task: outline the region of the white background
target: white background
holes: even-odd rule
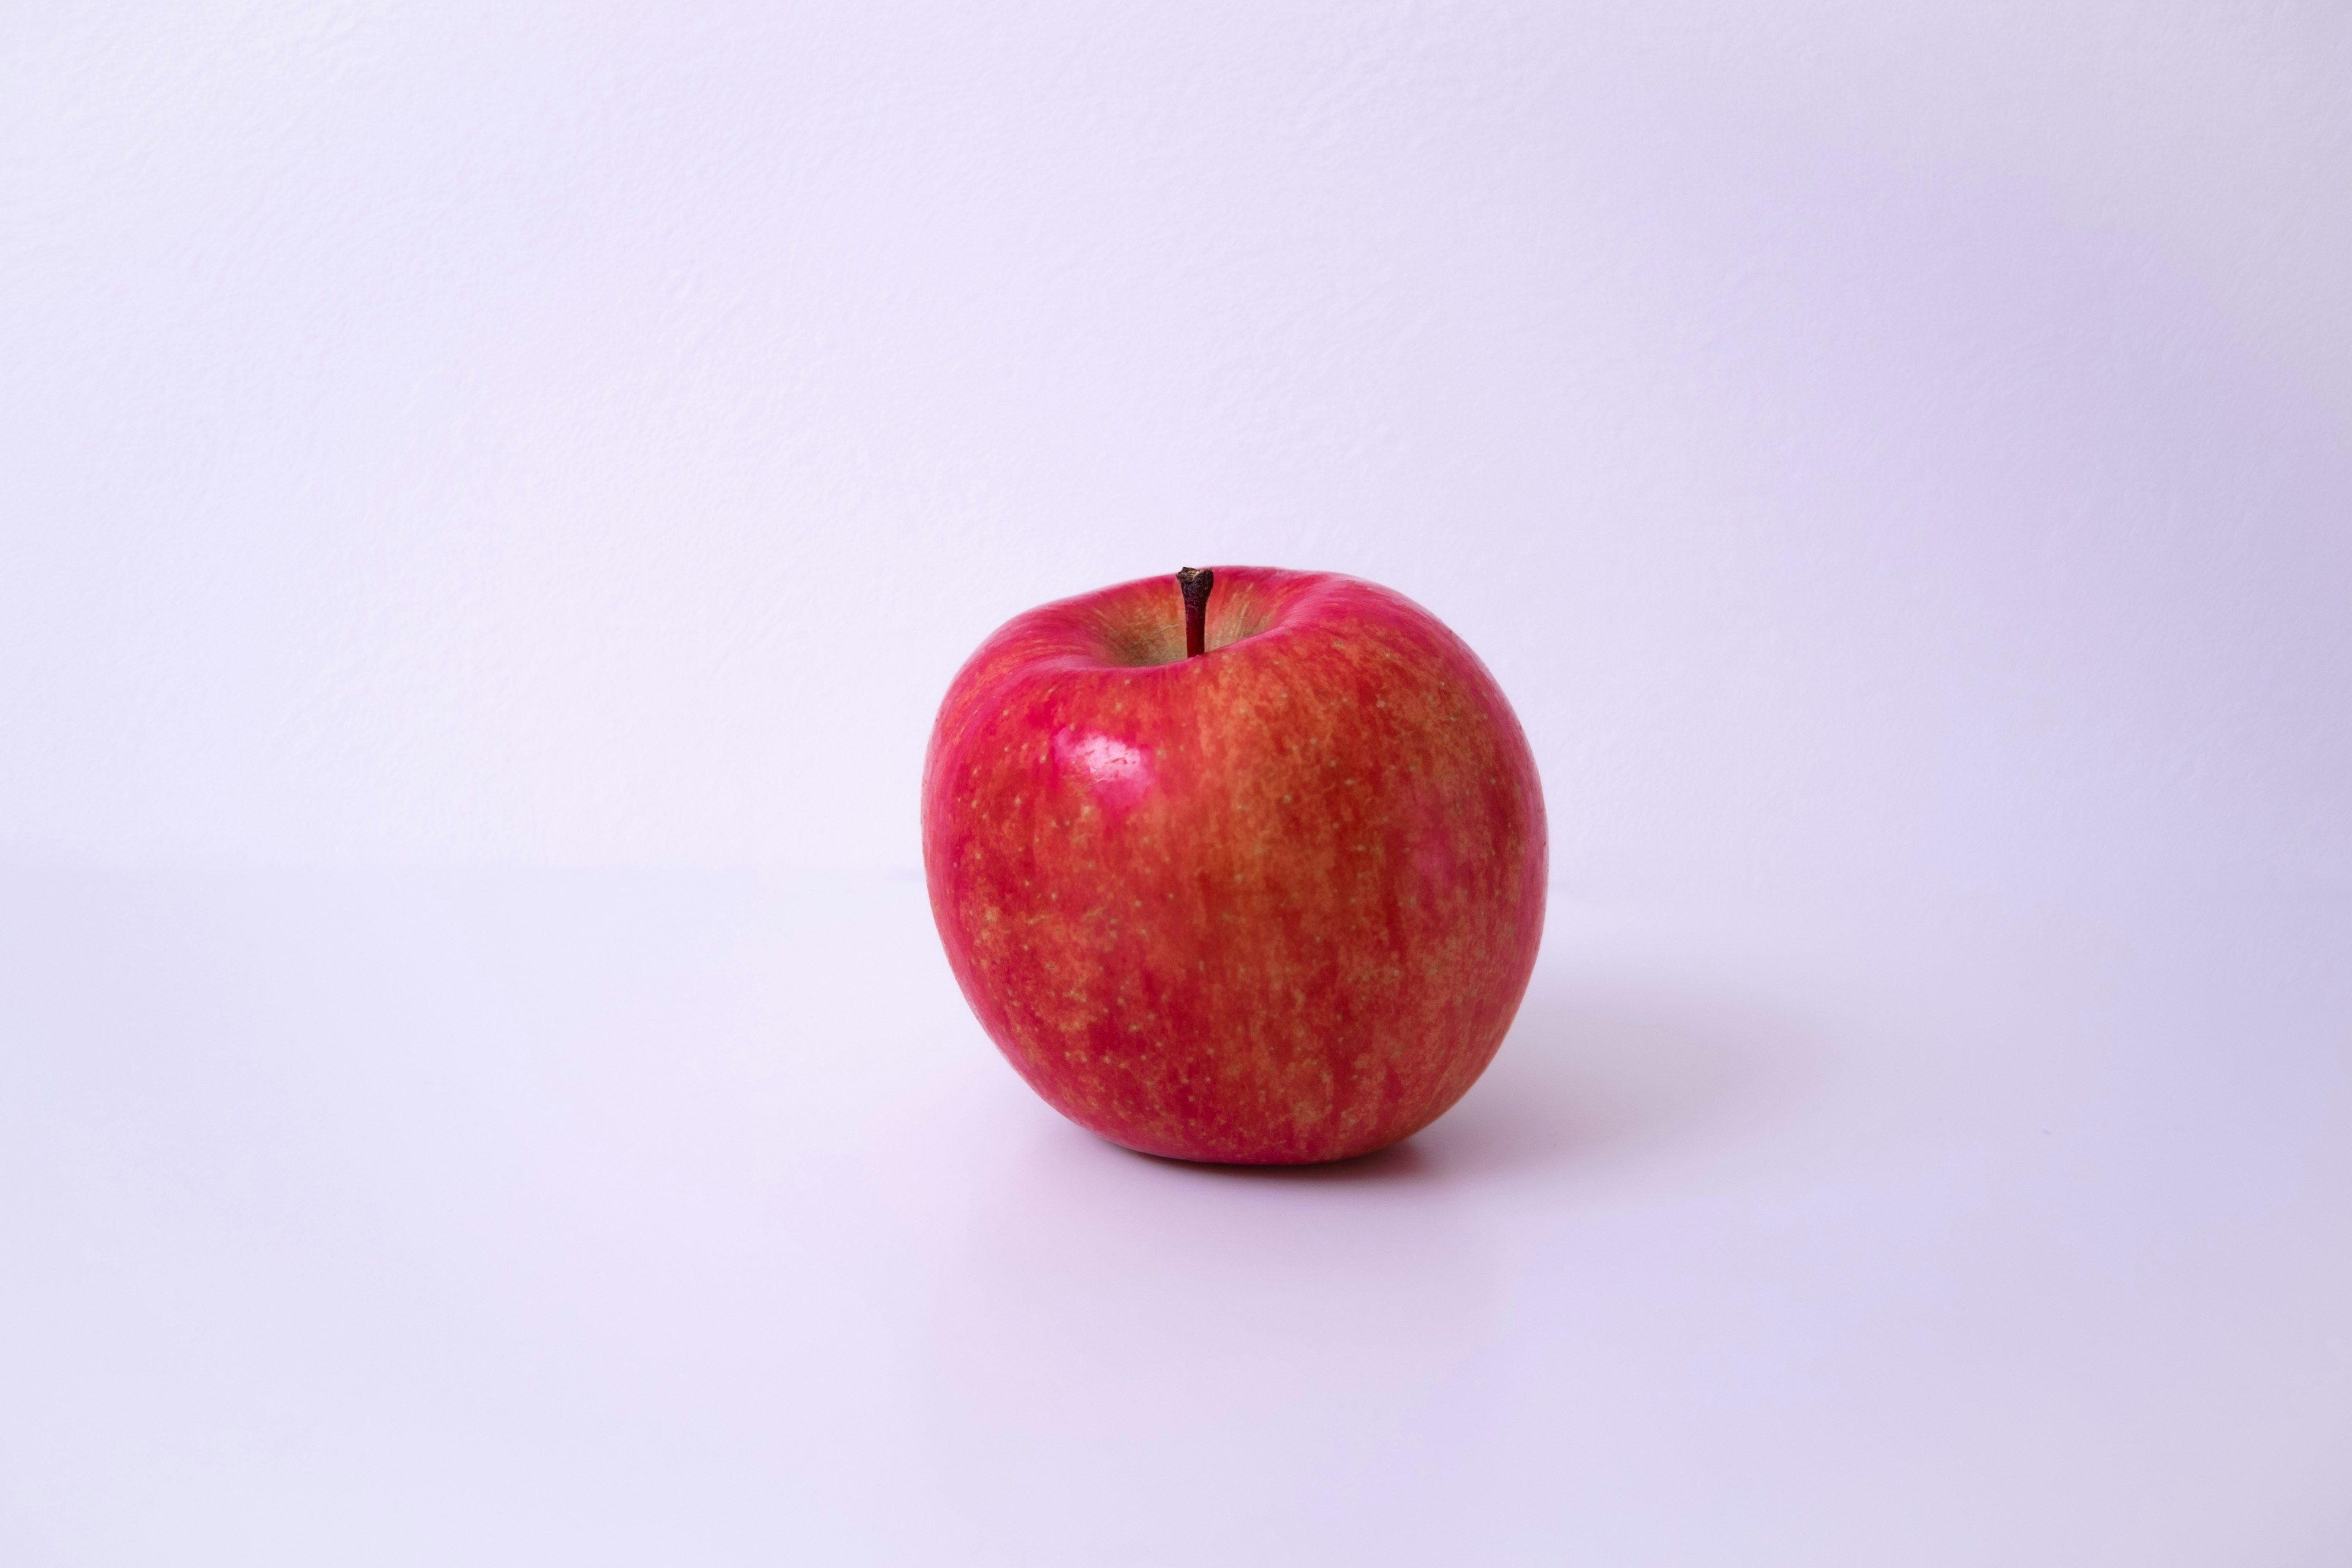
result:
[[[2352,1550],[2352,16],[2340,6],[17,6],[0,24],[0,1557],[28,1563],[1380,1561],[2333,1565]],[[1463,1109],[1387,1160],[1318,1178],[1215,1175],[1131,1160],[1062,1127],[995,1061],[948,981],[913,875],[920,749],[952,669],[994,624],[1047,597],[1213,561],[1349,570],[1420,599],[1487,658],[1529,731],[1553,817],[1554,921],[1521,1028]]]

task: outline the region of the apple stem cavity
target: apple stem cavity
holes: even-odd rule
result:
[[[1184,567],[1176,575],[1184,604],[1186,633],[1186,658],[1201,658],[1205,652],[1205,613],[1214,579],[1213,570]]]

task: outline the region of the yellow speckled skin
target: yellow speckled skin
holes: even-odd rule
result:
[[[1520,728],[1494,680],[1462,642],[1418,605],[1378,585],[1333,574],[1219,566],[1208,612],[1207,654],[1185,659],[1181,598],[1172,575],[1133,583],[1031,610],[992,635],[956,677],[935,724],[922,788],[925,868],[934,915],[958,982],[991,1037],[1034,1089],[1071,1120],[1118,1143],[1158,1155],[1225,1163],[1299,1163],[1359,1156],[1412,1134],[1455,1102],[1489,1062],[1517,1009],[1540,942],[1547,876],[1546,823],[1536,770]]]

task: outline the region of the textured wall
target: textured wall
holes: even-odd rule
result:
[[[28,860],[914,863],[917,770],[931,710],[959,659],[1004,616],[1045,598],[1187,562],[1239,561],[1357,571],[1428,604],[1481,650],[1521,710],[1551,793],[1559,881],[1596,890],[1895,881],[1973,888],[2352,881],[2352,23],[2340,6],[1853,7],[911,6],[47,6],[0,27],[0,856]]]

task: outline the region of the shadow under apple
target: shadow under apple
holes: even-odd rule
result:
[[[1220,1165],[1128,1154],[1181,1181],[1311,1186],[1398,1188],[1557,1174],[1640,1157],[1647,1152],[1742,1131],[1800,1097],[1822,1070],[1823,1050],[1801,1023],[1755,1002],[1692,987],[1636,984],[1622,978],[1538,975],[1495,1061],[1460,1103],[1413,1138],[1356,1160],[1306,1166]]]
[[[1564,1174],[1738,1136],[1790,1107],[1820,1079],[1825,1064],[1823,1047],[1802,1023],[1758,1002],[1701,989],[1539,973],[1493,1065],[1457,1106],[1398,1150],[1392,1172],[1367,1172],[1364,1178],[1475,1183]]]

